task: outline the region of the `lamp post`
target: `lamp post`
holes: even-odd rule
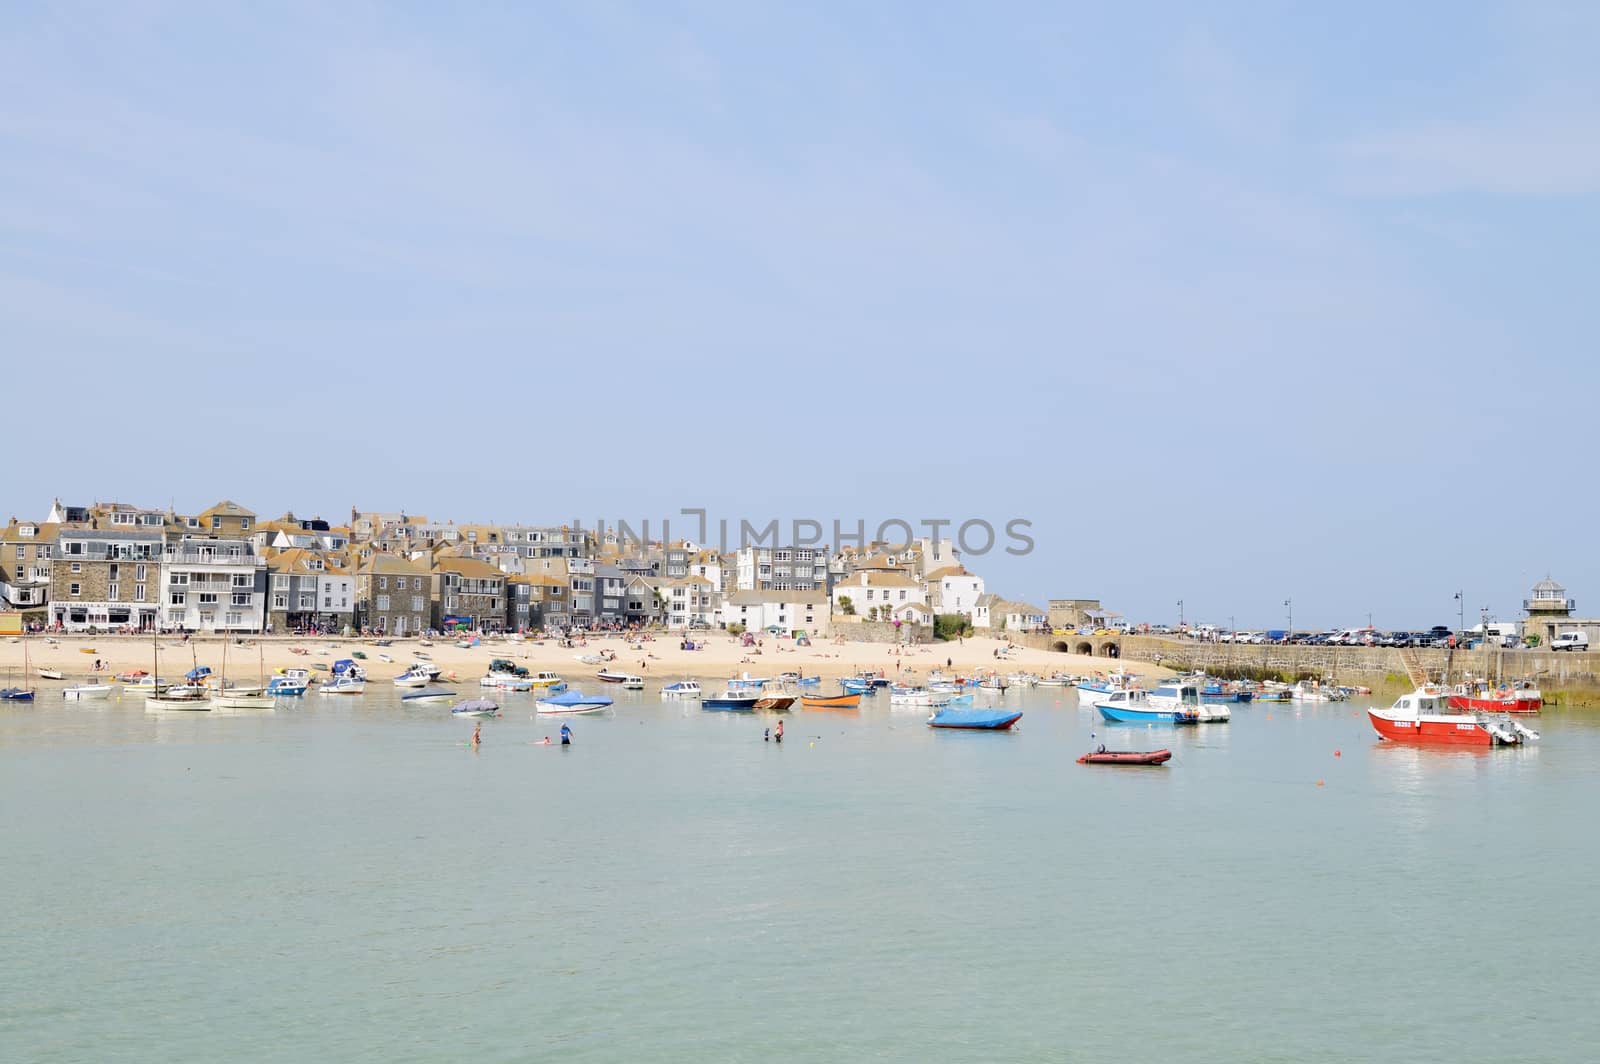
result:
[[[1458,603],[1458,632],[1464,632],[1464,593],[1458,589],[1454,596]]]
[[[1177,608],[1178,606],[1180,616],[1179,621],[1179,625],[1180,631],[1184,626],[1184,613],[1183,615],[1184,602],[1180,598],[1177,602]]]
[[[1292,598],[1288,598],[1283,602],[1288,611],[1288,636],[1292,641],[1293,635],[1292,604]]]

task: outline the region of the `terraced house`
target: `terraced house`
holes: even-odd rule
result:
[[[355,623],[357,627],[395,636],[413,635],[429,627],[431,571],[427,563],[410,560],[390,553],[376,552],[361,564],[355,573]]]
[[[337,633],[353,623],[356,599],[354,575],[342,565],[342,555],[300,548],[293,548],[273,555],[268,561],[270,580],[267,621],[273,632],[317,630]]]
[[[506,575],[496,567],[480,559],[464,557],[442,557],[437,560],[432,576],[433,626],[437,628],[460,627],[491,631],[504,629],[507,621]]]
[[[161,624],[168,629],[227,632],[259,632],[264,630],[267,575],[266,560],[254,551],[253,545],[245,539],[186,534],[170,539],[161,557],[163,597]]]
[[[101,529],[69,526],[58,533],[58,546],[50,575],[49,623],[68,631],[133,629],[143,631],[156,625],[161,604],[161,569],[165,537],[160,527]]]
[[[58,540],[59,524],[47,522],[20,522],[13,516],[0,539],[0,595],[5,609],[20,612],[23,625],[47,624],[51,584],[52,563]]]

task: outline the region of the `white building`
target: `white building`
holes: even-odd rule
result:
[[[898,570],[858,570],[836,583],[831,594],[832,609],[845,614],[844,600],[849,598],[851,609],[856,616],[870,617],[874,610],[883,613],[908,603],[927,605],[927,599],[921,583],[905,572]]]
[[[666,582],[660,589],[666,604],[666,623],[669,628],[685,629],[713,626],[717,620],[717,612],[721,597],[709,581],[702,577],[689,576]]]
[[[774,630],[780,634],[791,634],[803,630],[809,637],[824,632],[829,625],[829,601],[822,591],[776,591],[743,590],[735,592],[724,599],[720,611],[721,625],[742,624],[750,633]]]
[[[960,614],[972,620],[985,587],[983,579],[960,566],[948,566],[930,572],[927,576],[928,603],[936,613]]]
[[[821,550],[805,547],[746,547],[737,552],[735,562],[735,590],[809,591],[827,587],[827,557]]]
[[[264,628],[267,575],[266,559],[254,553],[249,543],[242,539],[217,539],[186,536],[169,546],[161,555],[162,623],[165,628],[199,631],[261,632]]]

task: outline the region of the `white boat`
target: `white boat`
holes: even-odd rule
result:
[[[531,677],[521,677],[508,673],[490,673],[480,679],[480,687],[484,688],[518,692],[531,691],[536,685]]]
[[[696,680],[686,680],[665,685],[661,693],[664,698],[698,699],[702,697],[701,687]]]
[[[920,688],[901,689],[891,688],[890,699],[890,706],[904,706],[922,708],[928,708],[949,705],[950,695],[944,692],[937,692]]]
[[[365,693],[365,680],[347,674],[343,674],[324,681],[318,686],[318,693],[324,695],[360,695]]]
[[[620,685],[627,690],[642,690],[644,687],[644,681],[642,677],[634,675],[628,675],[623,678]]]
[[[1205,703],[1203,695],[1203,686],[1199,683],[1174,679],[1158,685],[1148,693],[1147,699],[1149,704],[1156,709],[1173,711],[1175,720],[1181,718],[1184,723],[1219,723],[1231,720],[1231,711],[1226,703]]]
[[[113,691],[113,685],[89,682],[69,686],[62,691],[65,699],[72,700],[107,699]]]
[[[403,705],[427,704],[445,702],[450,701],[454,696],[454,692],[445,688],[427,688],[402,695],[401,700]]]
[[[60,670],[45,668],[38,668],[37,672],[40,678],[58,681],[63,680],[64,676]]]
[[[453,706],[451,711],[453,716],[466,717],[493,717],[499,715],[499,705],[491,700],[479,698],[462,701]]]
[[[284,668],[269,680],[266,693],[275,696],[299,696],[304,694],[310,682],[309,670],[297,668]]]
[[[174,710],[188,712],[205,712],[211,709],[210,700],[200,690],[176,695],[169,693],[145,698],[146,708],[152,710]]]
[[[434,679],[434,673],[425,666],[413,665],[403,673],[393,678],[393,682],[396,687],[409,688],[419,688],[427,686]]]
[[[1296,684],[1289,694],[1294,701],[1305,702],[1319,702],[1342,701],[1347,697],[1339,687],[1323,685],[1316,681],[1310,681],[1302,680]]]
[[[267,694],[238,693],[229,689],[211,696],[210,701],[213,708],[230,709],[250,709],[255,710],[274,709],[276,705],[275,696]]]
[[[1013,672],[1006,677],[1007,681],[1011,686],[1026,687],[1036,686],[1038,683],[1038,678],[1031,673],[1023,672]]]

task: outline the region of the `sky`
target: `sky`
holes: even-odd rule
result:
[[[41,519],[55,497],[201,509],[229,497],[266,516],[394,509],[463,521],[690,523],[685,507],[739,522],[838,521],[987,521],[1000,532],[995,550],[966,560],[1008,598],[1096,597],[1133,620],[1223,623],[1304,627],[1411,627],[1515,615],[1532,584],[1548,573],[1600,614],[1590,427],[1597,405],[1595,248],[1600,245],[1600,6],[1589,4],[754,4],[750,3],[328,4],[8,4],[0,41],[0,332],[7,446],[0,500],[11,515]],[[1033,549],[1008,556],[1005,523],[1026,519]]]

